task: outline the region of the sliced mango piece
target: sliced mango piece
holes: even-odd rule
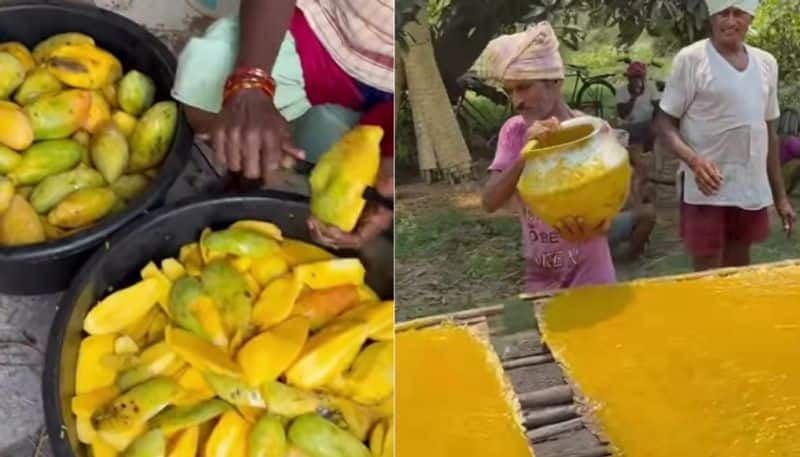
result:
[[[346,312],[338,318],[342,320],[356,320],[368,323],[368,336],[370,337],[382,331],[388,326],[394,325],[394,301],[383,301],[372,303],[364,303]]]
[[[335,259],[334,255],[326,250],[315,245],[298,240],[285,238],[281,246],[281,254],[290,267],[309,263],[313,263]]]
[[[286,375],[287,383],[305,389],[314,389],[326,385],[349,367],[357,356],[361,347],[368,337],[368,324],[358,321],[341,321],[331,323],[309,339],[297,361],[287,370]]]
[[[280,228],[274,224],[265,221],[255,220],[240,220],[228,227],[231,229],[244,229],[256,232],[278,241],[284,241]]]
[[[393,340],[395,335],[394,325],[392,323],[370,335],[371,339],[379,341],[386,341]]]
[[[202,285],[206,292],[212,297],[219,308],[222,319],[228,334],[233,335],[238,330],[247,331],[251,318],[251,307],[254,298],[250,292],[243,277],[230,263],[223,259],[212,260],[202,272]]]
[[[312,330],[317,330],[335,318],[335,317],[358,303],[358,294],[356,286],[350,285],[345,285],[327,289],[314,290],[312,289],[303,292],[297,300],[291,315],[298,315],[308,318],[310,322],[310,326]]]
[[[237,361],[242,368],[245,381],[252,386],[257,386],[269,381],[274,381],[291,365],[300,353],[306,341],[309,331],[309,321],[303,317],[293,317],[277,325],[249,340],[239,351],[237,355]]]
[[[335,389],[337,394],[351,398],[357,402],[367,405],[377,404],[392,394],[394,378],[394,345],[392,341],[369,344],[358,356],[351,368],[342,378],[341,388]]]
[[[167,457],[195,457],[197,454],[199,443],[199,426],[192,426],[184,430],[168,444]]]
[[[180,262],[173,258],[167,258],[163,260],[162,259],[161,268],[165,276],[170,280],[174,282],[180,278],[186,276],[186,271],[183,266]]]
[[[264,329],[268,328],[285,320],[291,313],[297,299],[300,295],[302,288],[302,284],[294,274],[288,273],[270,282],[264,289],[260,295],[253,309],[252,316],[253,323]]]
[[[79,418],[90,418],[95,411],[104,406],[117,397],[120,393],[119,389],[114,385],[112,380],[112,384],[106,387],[73,396],[71,402],[71,411]]]
[[[150,430],[135,440],[123,453],[121,457],[164,457],[166,453],[166,438],[160,430]]]
[[[190,406],[175,406],[167,408],[150,421],[150,426],[159,429],[165,434],[170,435],[177,431],[198,425],[215,418],[232,408],[229,404],[219,399],[211,399],[204,402]]]
[[[91,419],[83,417],[77,417],[75,422],[77,435],[80,442],[86,444],[90,444],[97,439],[97,434],[95,430],[92,425]]]
[[[161,309],[169,316],[171,316],[169,305],[170,305],[171,293],[173,285],[169,278],[159,269],[155,263],[151,261],[140,271],[140,276],[144,279],[152,278],[157,280],[159,285],[159,293],[158,304],[161,305]]]
[[[289,428],[288,435],[291,443],[310,456],[349,457],[371,457],[369,449],[353,435],[316,414],[306,414],[295,419]]]
[[[381,416],[376,409],[362,405],[349,399],[341,397],[329,397],[327,400],[328,404],[326,410],[321,414],[324,416],[329,415],[330,420],[363,442],[367,439],[369,432],[372,428],[381,418]]]
[[[361,284],[357,286],[359,302],[376,302],[381,300],[377,293],[373,290],[366,284]]]
[[[131,337],[127,335],[123,335],[115,340],[115,344],[114,348],[115,354],[135,354],[139,352],[139,347],[135,341]]]
[[[184,276],[176,281],[173,285],[168,303],[169,313],[176,324],[204,339],[209,339],[204,329],[194,313],[192,306],[194,302],[204,296],[204,291],[202,285],[198,279],[188,276]]]
[[[285,429],[281,418],[271,414],[266,414],[253,426],[248,439],[248,457],[285,457],[288,451],[288,446]]]
[[[140,347],[146,346],[148,342],[147,337],[148,331],[153,320],[162,312],[159,307],[153,306],[144,317],[137,320],[123,329],[121,333],[130,337]]]
[[[292,418],[315,411],[319,408],[323,406],[322,397],[312,392],[304,391],[277,381],[265,382],[261,387],[261,394],[270,412],[288,418]]]
[[[205,457],[246,457],[247,443],[247,438],[249,434],[250,425],[235,411],[227,411],[220,419],[209,437],[205,447]]]
[[[360,260],[355,258],[338,258],[336,259],[300,265],[295,268],[295,273],[302,282],[313,289],[326,289],[338,286],[351,284],[356,286],[364,283],[366,271]]]
[[[97,133],[101,126],[111,120],[111,108],[101,91],[95,90],[90,92],[91,98],[89,112],[83,128],[92,134]],[[108,125],[116,125],[110,123]]]
[[[155,306],[160,294],[159,282],[153,278],[147,278],[129,287],[115,292],[102,300],[93,308],[89,312],[84,321],[84,330],[91,335],[98,335],[118,332],[142,318]]]
[[[387,425],[385,421],[380,421],[375,425],[370,433],[369,443],[371,452],[373,457],[382,457],[384,445],[384,443],[386,436],[386,429]]]
[[[81,342],[79,349],[76,376],[76,383],[75,388],[77,394],[83,394],[111,386],[114,382],[116,371],[103,365],[101,361],[105,356],[114,354],[114,343],[116,339],[116,335],[110,334],[85,337]]]
[[[173,403],[177,406],[187,406],[196,404],[205,400],[211,399],[215,396],[215,392],[208,384],[202,372],[190,366],[178,377],[178,383],[182,390],[175,399]]]
[[[160,341],[164,340],[164,331],[169,322],[169,317],[158,307],[158,311],[153,318],[147,330],[147,334],[145,340],[146,344],[150,345]]]
[[[241,371],[238,365],[230,359],[225,352],[187,331],[168,326],[165,332],[166,340],[167,345],[181,357],[194,367],[202,371],[209,371],[223,375],[237,378],[241,376]]]
[[[98,437],[91,444],[91,452],[92,457],[118,457],[118,451]]]
[[[142,353],[139,359],[139,363],[135,366],[121,373],[116,380],[116,384],[121,391],[125,391],[147,380],[163,374],[166,375],[166,371],[173,366],[174,362],[178,359],[178,355],[173,351],[163,342],[161,342],[145,349]]]
[[[242,257],[264,257],[277,254],[280,250],[278,242],[273,239],[258,232],[247,229],[236,229],[232,228],[224,230],[212,232],[202,239],[201,244],[211,255],[219,253],[227,254],[231,254]]]
[[[265,403],[259,389],[248,386],[243,381],[239,379],[217,374],[212,372],[207,372],[204,376],[208,383],[219,397],[233,405],[244,406],[259,408],[265,408]]]
[[[249,269],[254,279],[263,287],[276,278],[283,275],[289,271],[289,267],[286,261],[280,256],[269,256],[267,257],[256,258],[251,260],[251,264]]]
[[[191,243],[181,247],[179,253],[179,261],[185,268],[188,274],[192,276],[200,276],[202,273],[204,262],[199,246],[199,243]]]
[[[228,348],[228,340],[220,313],[213,301],[208,296],[201,296],[192,303],[191,308],[192,313],[196,318],[210,342],[215,346],[219,348]]]

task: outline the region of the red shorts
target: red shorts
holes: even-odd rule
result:
[[[693,205],[681,202],[680,234],[686,247],[693,256],[707,256],[719,253],[728,242],[751,244],[766,240],[769,235],[769,214],[767,208],[753,211],[728,206]]]

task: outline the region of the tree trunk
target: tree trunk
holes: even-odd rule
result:
[[[407,54],[402,56],[417,141],[418,160],[422,176],[430,183],[433,175],[440,173],[450,182],[456,182],[472,177],[472,161],[466,144],[453,111],[434,56],[426,9],[422,9],[418,22],[410,22],[405,26],[410,38]]]

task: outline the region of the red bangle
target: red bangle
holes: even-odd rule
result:
[[[275,96],[276,85],[274,79],[265,71],[259,68],[253,67],[239,67],[229,76],[224,86],[223,103],[226,103],[229,98],[240,90],[245,89],[255,88],[259,89],[271,98]]]

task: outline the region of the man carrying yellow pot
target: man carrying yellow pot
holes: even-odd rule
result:
[[[557,37],[549,24],[544,22],[525,32],[502,36],[490,42],[474,66],[479,77],[491,84],[503,86],[511,98],[518,115],[509,119],[501,128],[495,158],[489,168],[490,176],[483,193],[483,207],[492,213],[514,198],[522,211],[520,216],[523,232],[523,246],[526,265],[526,290],[530,292],[560,289],[592,284],[612,283],[617,280],[607,238],[603,233],[608,230],[610,220],[597,227],[586,227],[578,217],[563,221],[555,227],[550,227],[528,209],[518,196],[517,185],[525,165],[521,152],[527,141],[532,138],[540,138],[557,128],[561,122],[582,115],[569,109],[562,97],[561,90],[564,78],[564,71]]]
[[[795,213],[787,197],[781,175],[777,122],[780,116],[777,93],[778,83],[778,66],[772,54],[745,44],[744,40],[758,5],[758,0],[707,0],[713,36],[682,49],[674,59],[672,74],[662,97],[656,127],[664,144],[680,158],[679,176],[680,194],[682,198],[680,232],[697,271],[720,267],[749,265],[751,244],[766,240],[769,234],[769,217],[767,208],[774,203],[789,236],[795,220]]]

